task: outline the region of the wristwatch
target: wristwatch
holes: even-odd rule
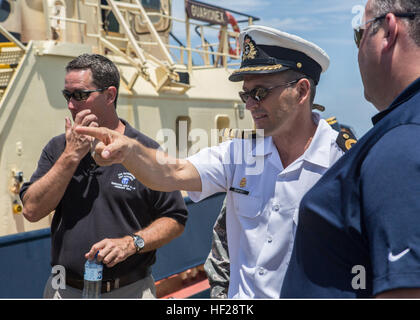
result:
[[[144,240],[143,238],[137,235],[133,234],[129,235],[133,238],[135,249],[136,247],[136,252],[138,253],[143,249],[145,245]]]

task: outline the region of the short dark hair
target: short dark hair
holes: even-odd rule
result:
[[[120,80],[120,75],[118,70],[114,63],[110,60],[104,56],[97,54],[82,54],[71,61],[67,64],[66,68],[66,72],[69,72],[73,70],[83,70],[90,69],[92,73],[93,83],[98,89],[102,88],[106,88],[112,86],[116,87],[117,91],[116,97],[114,103],[116,109]]]
[[[372,9],[374,17],[377,17],[391,12],[394,13],[404,13],[415,12],[419,13],[415,17],[414,19],[405,19],[409,27],[409,34],[410,36],[418,46],[420,46],[420,4],[419,0],[374,0],[372,3]],[[379,30],[379,26],[382,21],[378,21],[372,28],[372,32],[375,33]]]
[[[287,70],[286,72],[285,70],[287,77],[287,81],[292,81],[304,78],[308,80],[310,84],[310,107],[312,108],[314,101],[316,93],[316,85],[314,80],[306,75],[297,71],[293,70]]]

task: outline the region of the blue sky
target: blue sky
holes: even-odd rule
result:
[[[252,15],[262,19],[256,23],[276,28],[297,35],[315,43],[326,51],[330,57],[331,61],[329,69],[322,75],[317,91],[316,102],[325,106],[327,110],[321,114],[323,118],[334,116],[341,122],[352,126],[359,138],[372,127],[371,117],[378,112],[371,104],[364,99],[363,88],[357,61],[357,49],[353,40],[352,23],[360,17],[360,9],[365,6],[366,0],[224,0],[202,0],[205,2]],[[184,19],[184,0],[172,0],[173,16]],[[180,39],[185,39],[185,27],[174,23],[174,34],[181,34]]]

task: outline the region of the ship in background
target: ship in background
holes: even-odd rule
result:
[[[245,130],[254,128],[251,116],[238,96],[241,84],[228,81],[229,74],[240,65],[239,30],[259,19],[250,15],[192,0],[185,0],[186,19],[173,18],[170,0],[0,0],[0,270],[0,298],[41,298],[45,282],[51,272],[50,259],[50,225],[54,212],[37,223],[30,223],[24,219],[19,194],[22,183],[28,180],[35,169],[42,149],[51,138],[64,132],[64,119],[69,113],[61,92],[64,84],[65,64],[82,53],[97,53],[105,55],[117,65],[121,75],[121,80],[118,104],[118,114],[138,130],[161,143],[173,139],[178,155],[186,155],[194,142],[181,143],[180,135],[188,135],[198,128],[209,133],[207,145],[215,144],[210,132],[223,133],[216,136],[217,142],[225,136],[238,136]],[[185,197],[189,213],[189,218],[183,235],[157,251],[157,260],[152,273],[157,281],[157,297],[173,297],[180,298],[205,296],[209,287],[202,266],[210,250],[212,228],[225,195],[218,194],[197,204]],[[162,129],[169,129],[175,136],[162,138]]]
[[[161,143],[172,139],[179,155],[186,154],[193,142],[182,143],[179,135],[187,135],[195,129],[203,129],[207,132],[228,128],[253,129],[252,118],[237,95],[241,85],[227,81],[232,69],[239,65],[238,26],[250,25],[258,18],[195,1],[185,1],[186,19],[173,18],[170,0],[2,0],[0,4],[0,114],[0,298],[42,297],[44,283],[51,272],[50,259],[50,225],[54,212],[37,223],[30,223],[24,219],[19,194],[22,183],[28,180],[35,169],[42,149],[51,138],[64,132],[64,119],[69,113],[61,92],[64,85],[65,65],[81,53],[97,53],[105,55],[117,65],[121,75],[118,109],[118,114],[138,130]],[[208,284],[202,266],[210,249],[212,226],[219,212],[224,194],[213,197],[197,205],[185,197],[189,212],[189,220],[182,236],[159,250],[153,270],[159,297],[188,297],[207,290]],[[173,132],[175,136],[159,138],[163,128]],[[209,133],[208,146],[212,143]]]

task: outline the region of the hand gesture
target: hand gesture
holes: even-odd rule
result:
[[[99,140],[95,147],[94,152],[92,152],[92,156],[97,164],[103,166],[108,166],[113,164],[120,163],[124,162],[127,158],[132,148],[133,140],[115,131],[103,127],[99,128],[80,126],[76,128],[76,133],[84,135],[88,135]]]
[[[76,126],[94,127],[98,127],[97,121],[97,117],[95,115],[90,113],[90,110],[81,110],[76,116],[74,121],[74,125],[71,124],[71,120],[66,116],[65,123],[65,128],[66,144],[65,153],[66,153],[76,158],[79,162],[90,150],[94,140],[94,138],[79,133],[75,131]]]

